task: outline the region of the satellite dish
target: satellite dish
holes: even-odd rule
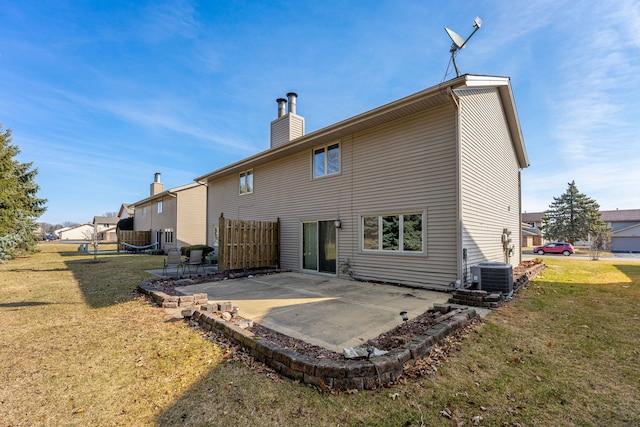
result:
[[[465,39],[455,32],[445,27],[445,31],[446,31],[456,47],[459,49],[463,48],[465,44]]]
[[[458,69],[455,58],[457,51],[463,49],[471,38],[480,28],[482,24],[482,19],[479,17],[475,17],[473,25],[474,29],[472,33],[465,39],[461,36],[452,30],[445,27],[445,30],[453,42],[450,50],[452,61],[458,78],[460,75],[459,69]]]

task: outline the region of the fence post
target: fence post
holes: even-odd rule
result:
[[[223,272],[226,267],[226,261],[225,256],[228,256],[228,252],[225,249],[226,242],[225,241],[226,232],[225,225],[225,220],[222,212],[219,218],[218,233],[218,266]]]
[[[276,256],[275,262],[276,268],[280,270],[280,228],[281,224],[280,219],[278,216],[276,223],[276,229],[274,234],[275,234],[273,241],[274,241],[276,246],[274,252],[275,258]]]

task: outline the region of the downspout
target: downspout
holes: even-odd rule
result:
[[[456,95],[452,88],[448,86],[447,91],[451,97],[456,109],[456,121],[455,126],[456,138],[456,197],[456,219],[457,223],[456,228],[456,279],[454,287],[457,288],[461,288],[465,286],[464,280],[464,276],[462,273],[463,263],[462,254],[463,250],[462,245],[462,208],[461,185],[461,142],[460,138],[461,108]]]
[[[522,168],[518,168],[518,192],[519,216],[518,214],[519,221],[518,228],[519,232],[518,255],[518,265],[522,264],[522,244],[523,240],[522,223],[522,199],[521,178]]]
[[[174,238],[173,247],[177,249],[178,239],[178,198],[177,194],[173,193],[169,190],[168,191],[167,189],[166,194],[176,199],[176,220],[174,232]],[[163,237],[162,241],[158,242],[158,247],[162,249],[163,244],[163,240],[164,241],[166,241],[166,237],[167,236]],[[165,232],[166,231],[161,229],[161,234],[159,235],[163,236]]]
[[[215,239],[215,233],[212,233],[213,236],[209,236],[209,192],[208,194],[209,188],[208,181],[203,182],[196,180],[193,181],[202,186],[206,187],[205,196],[205,241],[208,246],[210,240],[211,242],[211,247],[215,247],[214,241]],[[213,253],[217,256],[217,250]],[[211,237],[212,240],[208,239]]]

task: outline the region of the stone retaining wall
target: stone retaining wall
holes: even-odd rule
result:
[[[492,308],[497,308],[502,300],[502,292],[488,292],[483,290],[469,289],[458,289],[453,292],[452,296],[449,300],[450,303],[477,307]],[[513,293],[517,292],[521,289],[528,286],[531,279],[535,277],[547,266],[541,262],[528,267],[523,273],[514,276]]]
[[[459,313],[433,326],[422,336],[416,336],[413,340],[402,347],[390,351],[384,355],[373,357],[367,360],[338,360],[316,359],[279,346],[267,340],[263,340],[250,332],[221,319],[213,313],[197,310],[191,311],[193,319],[206,331],[216,330],[233,339],[257,360],[269,366],[283,376],[325,389],[333,389],[337,390],[354,389],[362,390],[373,389],[395,381],[402,375],[404,366],[407,362],[416,361],[424,357],[432,350],[433,346],[458,330],[467,326],[478,316],[474,309],[456,307],[452,305],[450,309],[459,309]]]
[[[147,295],[157,304],[163,308],[181,308],[204,305],[208,303],[208,295],[205,293],[201,293],[188,296],[186,295],[169,295],[161,291],[154,287],[153,282],[167,280],[165,279],[151,279],[145,281],[138,285],[138,290],[142,293]]]
[[[341,390],[351,389],[366,390],[375,389],[398,380],[402,374],[404,366],[407,362],[416,361],[429,354],[435,344],[470,324],[479,315],[471,308],[454,304],[439,304],[434,309],[444,314],[449,313],[450,317],[436,324],[420,336],[415,336],[412,341],[383,355],[364,360],[345,359],[341,360],[316,359],[279,346],[219,317],[209,306],[206,293],[189,296],[178,296],[168,295],[154,287],[154,279],[141,283],[137,288],[143,293],[149,295],[155,303],[165,308],[183,308],[183,316],[188,317],[195,321],[206,331],[216,330],[237,342],[258,361],[270,367],[283,376],[324,389]]]

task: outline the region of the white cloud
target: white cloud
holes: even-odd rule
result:
[[[547,206],[552,200],[550,196],[558,196],[564,191],[566,182],[575,180],[580,191],[595,199],[606,209],[640,207],[640,196],[635,188],[640,180],[640,163],[637,152],[637,137],[640,133],[640,125],[637,120],[637,113],[640,109],[638,85],[630,84],[640,72],[640,64],[632,58],[638,58],[637,44],[629,35],[629,20],[637,18],[638,8],[625,1],[591,5],[589,10],[577,8],[570,12],[574,18],[557,38],[565,41],[559,48],[565,53],[562,57],[561,74],[552,77],[549,84],[557,86],[550,124],[552,138],[558,143],[552,144],[548,155],[559,159],[547,171],[538,170],[533,182],[526,187],[532,200],[547,198]],[[629,15],[621,16],[619,10],[632,11]]]

